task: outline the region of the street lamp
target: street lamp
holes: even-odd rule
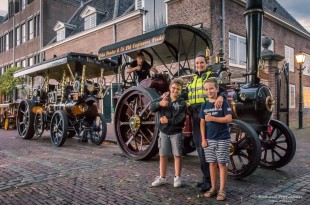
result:
[[[305,58],[306,56],[300,49],[297,55],[296,53],[296,60],[299,65],[299,69],[297,69],[299,72],[299,76],[300,86],[299,91],[300,89],[299,100],[299,112],[298,110],[299,116],[299,129],[302,129],[303,127],[303,109],[302,111],[303,103],[303,97],[302,80],[303,69],[302,65],[305,61]]]

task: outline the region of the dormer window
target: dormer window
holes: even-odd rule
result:
[[[61,28],[63,29],[59,29],[57,32],[57,42],[65,39],[66,35],[65,34],[65,28]]]
[[[92,14],[84,18],[84,29],[87,30],[96,26],[96,13],[94,14]]]
[[[106,12],[99,11],[99,10],[93,7],[89,6],[87,6],[81,14],[81,16],[84,20],[84,30],[87,30],[93,28],[97,26],[97,24],[104,15],[105,17]]]
[[[58,21],[54,28],[54,32],[55,30],[57,34],[57,39],[56,37],[57,42],[65,39],[69,33],[71,29],[72,30],[76,28],[76,26],[71,24],[63,23],[59,21]]]

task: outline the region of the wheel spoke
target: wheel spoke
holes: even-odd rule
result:
[[[276,145],[274,146],[284,151],[288,150],[278,145]]]
[[[276,140],[282,135],[282,131],[279,130],[279,132],[275,138],[273,139]]]
[[[142,130],[141,128],[140,131],[141,136],[142,136],[147,140],[150,145],[151,143],[151,142],[146,136]]]
[[[150,104],[152,103],[150,102],[149,102],[140,113],[139,116],[140,118],[144,113],[147,109],[148,109]]]

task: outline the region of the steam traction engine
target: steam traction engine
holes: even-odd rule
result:
[[[258,165],[271,169],[279,168],[289,163],[295,154],[296,144],[294,136],[290,129],[283,123],[277,120],[272,120],[273,98],[270,90],[266,85],[262,84],[257,76],[261,44],[261,30],[263,17],[262,0],[248,0],[246,6],[247,38],[247,62],[246,83],[241,86],[234,87],[232,82],[228,82],[229,92],[229,99],[234,119],[230,125],[231,129],[230,161],[228,169],[231,176],[236,179],[245,177],[254,172]],[[124,84],[122,89],[114,96],[115,108],[114,125],[117,141],[121,150],[127,157],[137,160],[150,158],[158,154],[157,142],[159,129],[155,126],[158,119],[148,108],[151,101],[160,96],[164,90],[168,90],[169,80],[164,76],[168,74],[161,74],[131,87],[126,90],[126,83],[130,82],[133,86],[134,76],[126,76],[124,71],[125,65],[121,69]],[[99,49],[99,58],[104,59],[125,54],[133,58],[142,51],[149,62],[165,66],[171,78],[188,74],[189,68],[189,60],[194,59],[198,51],[202,51],[208,48],[211,53],[213,48],[210,38],[203,30],[184,25],[169,25],[169,26]],[[194,149],[188,133],[184,138],[184,149],[186,154]],[[176,73],[172,73],[170,69],[166,64],[171,64],[177,62],[179,69]],[[220,76],[227,76],[227,70],[219,69]]]
[[[113,73],[114,64],[110,60],[98,61],[97,56],[88,54],[69,53],[69,54],[46,61],[26,69],[21,70],[14,73],[14,77],[17,77],[26,75],[30,77],[30,82],[31,86],[30,99],[22,100],[18,108],[17,125],[17,129],[20,137],[24,139],[30,139],[35,135],[40,138],[45,130],[50,130],[50,135],[52,142],[55,146],[62,146],[67,138],[77,135],[83,141],[90,139],[94,144],[100,145],[105,140],[106,134],[106,123],[102,114],[98,113],[98,99],[102,98],[103,82],[103,75]],[[33,89],[33,78],[39,76],[44,77],[44,82],[39,88]],[[97,82],[93,81],[95,77],[98,77]],[[106,73],[103,72],[106,68]]]
[[[245,74],[246,78],[246,82],[242,87],[237,86],[233,91],[229,93],[230,104],[235,118],[231,126],[231,148],[230,152],[231,162],[229,165],[229,173],[236,178],[242,178],[252,173],[258,165],[265,168],[272,169],[279,168],[289,163],[294,156],[296,148],[295,138],[289,127],[281,121],[271,119],[273,108],[273,98],[270,89],[265,85],[261,83],[258,77],[258,69],[259,59],[261,55],[261,35],[263,16],[262,0],[248,0],[246,4],[246,10],[244,15],[246,16],[246,50],[247,55],[246,64],[247,71]],[[237,121],[239,126],[245,130],[234,127]],[[256,138],[250,138],[245,136],[252,134]]]

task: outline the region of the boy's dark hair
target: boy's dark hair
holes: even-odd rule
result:
[[[175,78],[171,81],[170,86],[174,84],[178,84],[182,87],[180,88],[183,89],[183,80],[180,78]]]
[[[219,83],[216,78],[210,78],[206,80],[205,80],[204,84],[204,88],[205,88],[205,84],[208,83],[213,83],[216,88],[219,89]]]

